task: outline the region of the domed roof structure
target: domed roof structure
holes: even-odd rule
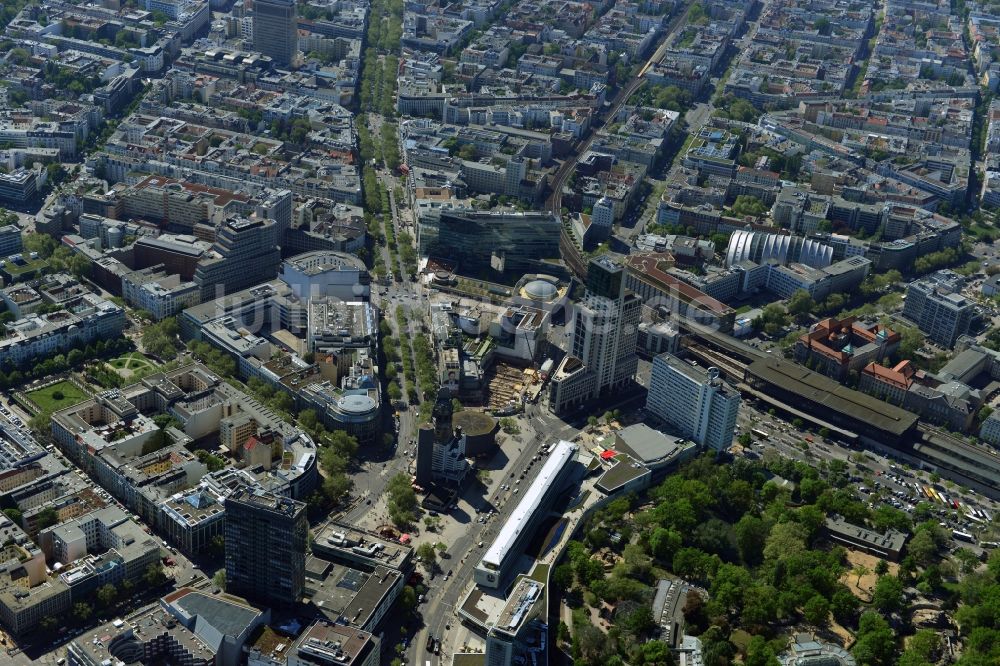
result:
[[[362,394],[347,394],[338,401],[338,406],[343,413],[354,414],[360,414],[368,412],[375,408],[377,405],[369,396]]]
[[[538,300],[549,300],[553,298],[557,295],[558,290],[557,286],[547,281],[540,279],[536,279],[527,283],[524,287],[524,293],[530,298]]]

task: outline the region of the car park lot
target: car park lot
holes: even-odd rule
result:
[[[836,441],[799,428],[771,414],[757,410],[745,402],[738,421],[737,434],[756,432],[767,433],[766,439],[754,434],[752,446],[742,454],[748,457],[779,456],[803,461],[815,466],[843,465],[851,487],[872,510],[886,506],[905,513],[914,524],[932,519],[949,533],[952,551],[963,546],[982,556],[1000,540],[1000,525],[994,522],[1000,511],[1000,503],[950,481],[940,479],[935,473],[921,469],[890,453],[848,447]]]

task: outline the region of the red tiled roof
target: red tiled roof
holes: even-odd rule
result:
[[[877,381],[891,385],[899,388],[908,389],[913,382],[912,375],[914,374],[914,370],[909,360],[904,360],[891,369],[874,362],[870,363],[863,371],[867,375],[874,377]]]

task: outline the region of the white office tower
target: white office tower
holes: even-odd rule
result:
[[[608,197],[602,197],[593,205],[591,217],[591,224],[596,228],[594,239],[602,241],[608,238],[611,234],[614,221],[614,204]]]
[[[740,401],[739,393],[721,381],[717,367],[705,369],[667,353],[654,357],[646,407],[648,411],[677,430],[679,434],[707,447],[717,450],[725,450],[732,442]]]
[[[255,214],[257,218],[274,220],[277,225],[277,241],[279,245],[285,246],[285,234],[291,227],[294,205],[292,192],[286,189],[280,190],[267,189],[257,204]]]

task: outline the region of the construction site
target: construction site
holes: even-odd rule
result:
[[[484,401],[489,411],[498,416],[505,416],[519,413],[523,408],[524,403],[536,401],[541,391],[543,384],[540,373],[532,368],[523,368],[501,361],[495,361],[486,373],[484,380],[486,388]]]

